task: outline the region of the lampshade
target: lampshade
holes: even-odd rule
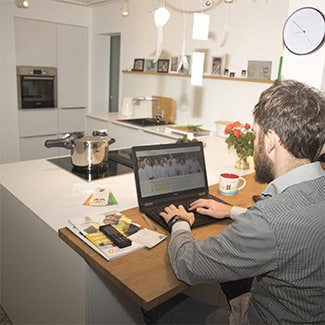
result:
[[[154,13],[154,20],[157,27],[164,27],[164,26],[168,21],[170,17],[170,13],[165,7],[161,7],[157,9],[156,9]]]
[[[15,0],[16,7],[19,8],[28,8],[29,6],[29,1],[27,0]]]
[[[127,17],[129,14],[129,7],[128,0],[121,0],[121,13],[123,17]]]

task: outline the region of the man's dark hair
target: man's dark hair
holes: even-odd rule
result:
[[[311,161],[315,161],[320,153],[325,141],[325,95],[318,90],[300,82],[292,80],[276,80],[271,87],[262,92],[253,112],[255,122],[260,126],[262,132],[266,134],[269,129],[274,130],[278,135],[282,143],[289,152],[297,158],[306,158]]]

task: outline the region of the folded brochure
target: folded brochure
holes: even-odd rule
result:
[[[104,257],[105,259],[110,260],[123,256],[129,253],[145,247],[152,248],[167,237],[163,235],[157,232],[150,233],[151,237],[148,234],[148,229],[140,229],[140,226],[136,224],[129,218],[116,210],[115,210],[104,213],[78,218],[73,218],[69,219],[68,228],[82,240]],[[100,225],[111,224],[119,231],[133,241],[132,242],[131,246],[123,248],[119,248],[110,241],[99,229]]]

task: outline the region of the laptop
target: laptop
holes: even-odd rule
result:
[[[153,145],[136,146],[132,147],[132,156],[136,186],[139,210],[164,228],[169,231],[167,224],[159,214],[167,206],[171,204],[182,204],[188,209],[189,203],[201,198],[207,198],[216,200],[223,203],[225,202],[209,193],[203,147],[202,142],[198,142],[180,143],[173,143]],[[195,221],[192,228],[212,223],[219,220],[193,211],[195,215]]]

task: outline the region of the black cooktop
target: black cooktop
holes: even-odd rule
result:
[[[70,156],[46,159],[50,162],[69,172],[70,172],[79,177],[88,181],[90,181],[107,177],[119,175],[127,173],[133,172],[133,164],[131,156],[131,149],[122,149],[120,150],[110,151],[108,155],[108,160],[104,163],[89,170],[85,168],[73,166]]]

